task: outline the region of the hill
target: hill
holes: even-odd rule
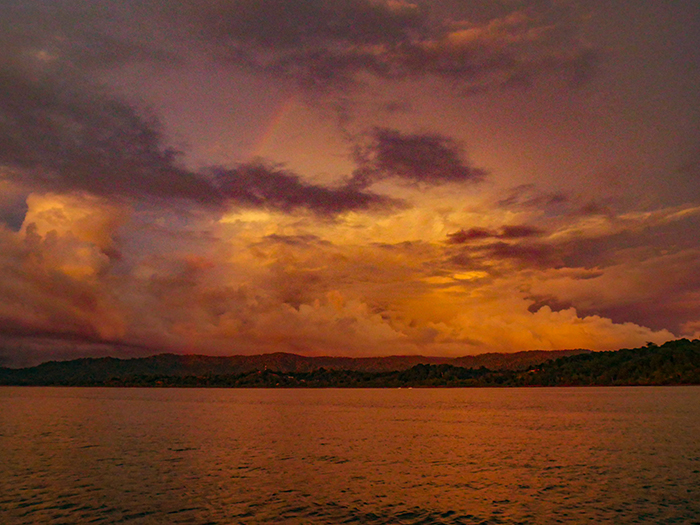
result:
[[[645,347],[607,352],[598,352],[576,355],[546,363],[524,374],[518,374],[515,384],[544,386],[553,385],[597,385],[601,386],[632,385],[667,385],[700,384],[700,340],[681,339],[668,342],[660,346],[649,344]]]
[[[222,387],[390,387],[567,386],[692,385],[700,385],[700,340],[681,339],[658,346],[651,344],[644,347],[607,352],[593,352],[578,350],[551,352],[523,352],[516,354],[488,354],[451,359],[402,356],[379,358],[354,358],[308,357],[282,353],[253,356],[216,357],[163,354],[146,358],[126,359],[104,358],[45,363],[35,367],[20,369],[0,369],[0,385],[125,386]],[[495,363],[499,369],[488,368],[483,363]]]
[[[114,379],[147,376],[180,377],[192,376],[237,375],[258,371],[268,370],[285,373],[310,372],[320,369],[379,373],[405,370],[420,364],[429,365],[451,365],[471,368],[491,367],[498,362],[500,368],[512,370],[524,369],[558,357],[588,352],[587,350],[562,350],[558,351],[538,351],[503,354],[494,353],[456,358],[413,356],[400,356],[361,358],[339,357],[311,357],[285,353],[277,353],[247,356],[230,356],[224,357],[193,355],[162,354],[149,357],[124,359],[112,358],[85,358],[67,361],[50,361],[37,366],[18,369],[0,368],[0,384],[49,385],[69,385],[98,384]]]

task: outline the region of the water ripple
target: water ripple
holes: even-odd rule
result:
[[[0,389],[3,410],[0,422],[0,523],[23,525],[42,523],[214,524],[301,523],[443,524],[648,523],[699,523],[700,509],[700,387],[640,389],[575,389],[348,391],[270,391],[95,389]]]

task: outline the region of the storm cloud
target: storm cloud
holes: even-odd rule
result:
[[[173,64],[204,57],[255,72],[291,79],[312,91],[334,91],[362,84],[365,79],[396,80],[435,78],[452,83],[462,93],[529,85],[540,78],[559,78],[569,85],[583,84],[596,73],[603,53],[580,37],[582,18],[571,6],[534,6],[514,11],[504,6],[485,17],[475,9],[456,5],[450,9],[400,0],[342,0],[329,3],[322,0],[219,0],[212,2],[193,0],[178,3],[177,10],[163,0],[139,3],[104,0],[90,3],[68,1],[58,4],[34,1],[7,6],[2,23],[4,42],[26,53],[62,61],[70,68],[86,71],[100,70],[133,61]]]
[[[433,10],[430,4],[377,0],[345,0],[331,4],[320,0],[297,2],[290,0],[233,0],[201,4],[184,4],[190,29],[210,44],[209,50],[219,58],[253,69],[296,79],[304,86],[320,89],[353,86],[364,75],[386,80],[422,77],[436,77],[449,80],[464,91],[490,89],[502,86],[525,85],[542,76],[559,76],[572,84],[584,82],[594,74],[601,53],[579,41],[574,16],[562,10],[505,12],[478,23],[461,18],[464,13]]]
[[[332,215],[351,210],[383,209],[395,205],[397,201],[352,187],[330,188],[303,182],[297,174],[260,164],[242,164],[230,169],[218,168],[196,171],[187,168],[181,160],[182,153],[166,145],[160,124],[155,116],[147,116],[131,105],[100,90],[80,79],[61,78],[51,75],[33,75],[26,68],[7,66],[0,69],[0,81],[5,86],[0,95],[0,164],[7,180],[30,187],[40,187],[45,191],[84,191],[95,195],[122,198],[178,199],[209,207],[244,206],[289,211],[303,208],[324,215]]]
[[[700,334],[698,265],[697,138],[698,33],[686,21],[698,19],[698,2],[679,0],[679,9],[663,9],[652,2],[534,1],[275,0],[151,1],[29,1],[5,2],[0,30],[0,361],[18,364],[53,356],[132,355],[161,351],[222,354],[284,351],[337,355],[421,354],[454,356],[480,352],[583,347],[604,351]]]
[[[376,127],[370,134],[369,144],[357,147],[355,153],[356,162],[360,166],[354,173],[348,184],[353,187],[363,188],[383,179],[395,178],[406,182],[432,185],[453,182],[481,182],[487,173],[482,169],[469,166],[463,159],[458,145],[450,138],[439,134],[427,133],[405,134],[395,130]]]
[[[473,241],[492,238],[505,239],[518,239],[539,236],[545,233],[538,228],[526,225],[505,225],[498,231],[481,228],[471,228],[467,230],[463,229],[453,233],[448,234],[448,238],[447,242],[450,244],[463,244]]]

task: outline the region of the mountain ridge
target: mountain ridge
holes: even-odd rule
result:
[[[33,386],[179,387],[310,388],[481,387],[586,386],[619,386],[700,385],[700,340],[678,339],[659,346],[651,343],[639,348],[594,352],[582,350],[541,351],[448,358],[417,356],[394,356],[390,358],[351,358],[311,357],[282,353],[226,357],[191,355],[161,354],[145,358],[86,358],[60,362],[54,361],[26,369],[0,369],[0,385]],[[484,363],[490,363],[501,368],[487,368]]]
[[[414,355],[405,355],[374,357],[354,357],[308,356],[283,352],[253,355],[213,356],[194,354],[182,354],[164,353],[146,357],[126,358],[107,357],[85,358],[63,361],[48,361],[32,367],[16,368],[0,368],[0,384],[8,379],[21,377],[28,382],[60,382],[105,381],[111,378],[142,375],[176,377],[210,375],[236,375],[261,370],[274,370],[278,372],[310,372],[320,369],[380,373],[406,370],[418,365],[449,365],[467,368],[482,368],[512,370],[525,369],[552,359],[591,352],[584,349],[568,349],[547,351],[539,350],[510,353],[490,353],[452,358]]]

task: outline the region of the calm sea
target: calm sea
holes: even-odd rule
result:
[[[39,388],[0,387],[0,524],[87,523],[166,524],[297,523],[458,524],[571,523],[700,523],[700,387],[485,389],[328,389],[318,390]]]

